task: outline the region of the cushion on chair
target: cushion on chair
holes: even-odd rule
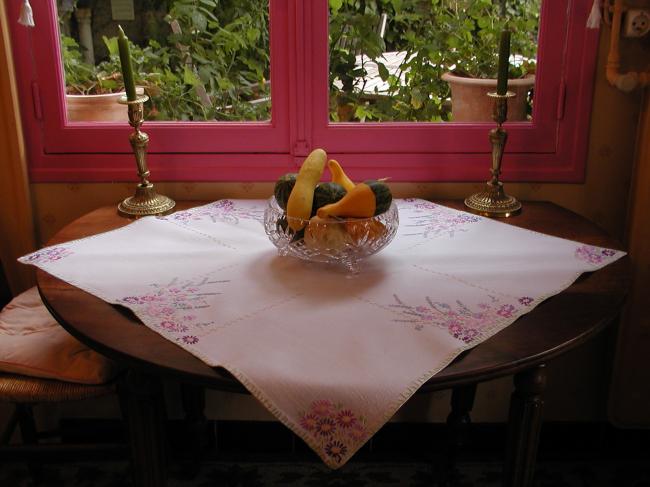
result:
[[[15,298],[0,312],[0,371],[85,384],[101,384],[111,379],[115,371],[114,363],[88,348],[73,337],[60,326],[45,307],[35,286]]]

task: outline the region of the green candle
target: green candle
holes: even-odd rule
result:
[[[134,101],[136,98],[136,91],[131,60],[129,46],[129,41],[122,28],[118,26],[119,33],[118,40],[119,53],[122,71],[122,74],[128,101]]]
[[[511,32],[506,29],[501,32],[499,51],[497,87],[497,94],[501,95],[505,95],[507,91],[509,66],[510,46],[510,40]]]

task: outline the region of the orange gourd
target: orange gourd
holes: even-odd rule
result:
[[[348,217],[367,218],[375,215],[376,205],[376,201],[375,194],[370,186],[365,183],[360,183],[353,188],[338,202],[323,206],[318,210],[317,215],[321,218],[326,218],[331,216],[342,217]]]
[[[332,177],[332,181],[342,186],[348,192],[354,188],[355,186],[354,182],[346,175],[341,166],[336,160],[329,160],[327,164],[330,171]]]

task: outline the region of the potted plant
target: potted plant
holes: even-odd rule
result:
[[[109,73],[104,66],[94,66],[85,62],[82,57],[79,45],[73,38],[61,35],[61,52],[63,60],[63,70],[65,75],[66,99],[68,121],[74,122],[91,121],[122,121],[127,119],[127,107],[116,102],[124,92],[119,69]]]
[[[508,6],[504,0],[499,2],[487,0],[478,1],[462,0],[442,0],[446,7],[439,10],[437,22],[443,34],[447,49],[444,63],[450,70],[441,77],[450,84],[452,103],[452,120],[457,121],[491,121],[492,103],[485,93],[496,91],[496,75],[498,63],[498,48],[500,32],[507,27],[512,31],[511,59],[508,86],[517,96],[509,102],[508,120],[527,120],[529,108],[528,97],[534,86],[535,59],[537,46],[537,33],[539,14],[539,0],[512,2]]]
[[[122,96],[124,90],[119,66],[109,60],[94,66],[83,61],[79,45],[73,38],[61,35],[61,44],[66,91],[67,117],[69,121],[122,121],[127,120],[127,107],[118,103],[118,99]],[[108,44],[111,40],[105,39]]]

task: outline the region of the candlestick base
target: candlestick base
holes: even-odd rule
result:
[[[515,198],[506,194],[503,188],[503,184],[497,181],[496,183],[489,181],[486,185],[487,187],[486,191],[474,194],[465,199],[465,206],[473,212],[483,216],[506,218],[520,213],[522,206],[520,202]]]
[[[146,160],[147,150],[149,139],[148,135],[140,130],[144,120],[144,112],[143,105],[148,99],[147,95],[140,95],[134,100],[128,100],[125,95],[118,102],[128,106],[129,124],[134,128],[134,132],[128,137],[134,153],[140,182],[136,187],[135,195],[127,198],[118,205],[118,214],[125,217],[134,218],[145,216],[164,214],[174,208],[175,202],[170,198],[156,193],[153,184],[148,181],[150,174]]]
[[[147,184],[137,184],[135,195],[127,198],[118,205],[118,213],[123,216],[136,218],[144,216],[164,214],[174,208],[176,202],[163,195],[157,194],[152,183]]]

